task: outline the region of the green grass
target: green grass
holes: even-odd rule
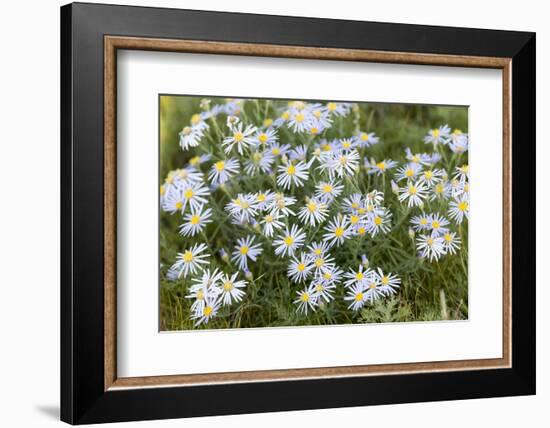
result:
[[[190,318],[190,299],[186,299],[191,278],[170,281],[165,278],[167,269],[174,263],[176,254],[197,242],[206,242],[209,246],[211,266],[229,273],[237,269],[220,258],[219,251],[222,247],[230,254],[237,238],[252,234],[263,244],[263,252],[258,261],[249,265],[254,278],[249,284],[243,301],[223,308],[204,328],[223,328],[314,325],[374,322],[427,321],[446,319],[466,319],[468,315],[467,252],[468,244],[467,221],[457,228],[450,222],[461,238],[462,247],[456,256],[448,255],[433,263],[417,258],[414,241],[408,235],[410,217],[421,212],[419,208],[409,209],[398,201],[390,186],[391,173],[381,176],[369,175],[362,169],[353,179],[344,180],[345,194],[355,192],[365,193],[377,189],[385,193],[384,205],[392,211],[392,229],[388,234],[347,240],[343,246],[331,251],[337,265],[345,271],[358,266],[362,253],[368,256],[370,265],[398,275],[402,282],[398,294],[390,298],[381,299],[357,312],[351,311],[343,298],[345,291],[342,285],[338,285],[334,301],[307,315],[297,313],[293,300],[303,286],[290,282],[286,275],[288,260],[275,256],[268,239],[255,231],[231,224],[223,208],[236,194],[276,188],[273,178],[265,175],[245,178],[211,194],[209,205],[213,210],[215,221],[209,224],[203,235],[187,238],[177,234],[182,215],[160,212],[160,321],[162,330],[179,330],[195,328]],[[404,148],[409,147],[415,153],[432,151],[432,147],[424,144],[422,138],[429,129],[446,123],[467,133],[467,108],[459,107],[361,103],[357,112],[335,120],[333,126],[323,135],[326,139],[348,137],[358,130],[375,131],[382,141],[378,144],[360,151],[361,155],[378,160],[390,158],[402,163],[406,162]],[[200,109],[198,97],[161,96],[160,108],[160,183],[172,169],[184,167],[193,156],[211,152],[214,158],[200,167],[206,173],[214,161],[224,157],[220,144],[227,131],[224,114],[209,123],[210,129],[199,147],[183,152],[178,144],[178,133]],[[260,125],[266,117],[276,118],[275,107],[286,105],[283,101],[250,100],[246,104],[240,116],[244,122]],[[292,208],[301,207],[305,196],[313,193],[314,183],[320,179],[320,172],[312,167],[307,186],[284,193],[296,195],[299,203]],[[451,172],[455,166],[468,162],[466,154],[456,155],[444,148],[443,158],[439,167]],[[280,143],[309,144],[318,139],[293,133],[282,127],[279,133]],[[447,201],[426,203],[424,209],[426,213],[439,212],[447,217]],[[308,242],[320,239],[323,233],[322,227],[307,227]],[[339,212],[339,204],[332,204],[329,219]],[[212,98],[212,104],[224,101]],[[299,219],[291,219],[290,223],[299,223]]]

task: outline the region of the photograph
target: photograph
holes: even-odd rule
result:
[[[290,100],[159,94],[159,183],[160,331],[434,321],[468,319],[468,220],[469,214],[468,107],[322,100]]]

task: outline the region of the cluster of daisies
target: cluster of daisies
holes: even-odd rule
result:
[[[424,142],[434,145],[434,152],[415,154],[405,149],[406,164],[401,164],[391,159],[376,160],[365,155],[366,149],[380,141],[374,132],[359,131],[341,138],[326,138],[326,132],[339,120],[357,118],[357,104],[330,102],[325,104],[294,101],[269,111],[276,117],[264,119],[261,124],[255,124],[247,118],[243,108],[247,101],[230,99],[214,106],[209,99],[201,100],[202,113],[196,113],[178,135],[182,151],[193,150],[202,154],[191,157],[185,167],[169,172],[160,190],[161,210],[182,217],[178,232],[188,241],[194,242],[177,255],[167,274],[170,279],[190,278],[187,297],[192,300],[190,317],[198,325],[208,322],[219,313],[220,308],[242,301],[253,278],[252,267],[267,255],[285,262],[287,279],[295,286],[294,303],[298,312],[306,315],[334,300],[339,286],[348,310],[358,311],[366,304],[397,292],[402,282],[397,275],[371,267],[365,254],[351,266],[337,266],[334,255],[350,241],[370,238],[392,232],[392,211],[385,204],[385,192],[375,189],[363,194],[355,184],[361,170],[376,175],[389,174],[396,199],[410,210],[418,209],[420,213],[411,218],[410,234],[416,237],[419,256],[433,262],[446,254],[455,254],[461,244],[459,235],[451,229],[447,215],[458,227],[468,216],[468,165],[458,167],[452,176],[438,166],[445,145],[456,155],[468,150],[468,136],[445,125],[428,133]],[[213,254],[206,231],[209,223],[233,225],[236,231],[232,247]],[[425,208],[433,200],[449,200],[447,213],[426,212]],[[227,272],[211,266],[211,258],[219,255]],[[242,191],[244,181],[256,183],[254,191]]]

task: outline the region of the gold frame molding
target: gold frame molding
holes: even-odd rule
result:
[[[511,220],[512,216],[511,195],[512,174],[511,161],[511,58],[428,54],[274,45],[127,37],[105,36],[104,41],[104,387],[105,391],[113,389],[173,386],[188,386],[204,384],[292,380],[314,378],[352,377],[374,375],[507,368],[511,367],[511,273]],[[387,63],[490,68],[502,70],[503,90],[503,275],[503,358],[413,363],[255,371],[119,378],[116,373],[116,179],[116,78],[117,49],[212,54],[294,58]]]

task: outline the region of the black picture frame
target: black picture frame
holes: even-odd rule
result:
[[[338,407],[535,394],[535,100],[535,33],[259,15],[75,3],[61,7],[61,420],[77,424]],[[104,237],[104,128],[104,39],[106,35],[357,49],[434,54],[501,57],[512,58],[511,108],[512,112],[512,207],[522,207],[512,211],[512,368],[354,377],[118,390],[104,390]]]

